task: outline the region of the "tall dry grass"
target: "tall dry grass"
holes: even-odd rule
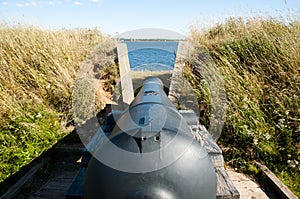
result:
[[[257,160],[263,162],[275,172],[296,194],[300,197],[300,186],[299,182],[300,174],[300,87],[300,21],[294,20],[284,23],[274,19],[252,19],[247,21],[231,18],[225,23],[205,31],[192,27],[190,41],[197,46],[207,50],[217,66],[218,72],[222,75],[225,85],[228,105],[225,124],[219,143],[229,149],[225,154],[225,158],[236,167],[246,171],[257,172],[252,161]],[[204,84],[205,80],[199,76],[199,68],[190,65],[188,77],[196,89],[203,97],[199,101],[201,107],[206,107],[207,116],[203,116],[202,120],[207,125],[209,124],[210,108],[209,92]]]
[[[70,30],[46,31],[35,27],[27,26],[16,26],[12,27],[1,23],[0,28],[0,140],[1,145],[0,152],[0,183],[10,176],[54,144],[71,130],[65,126],[71,119],[71,102],[73,86],[81,63],[97,45],[103,42],[108,38],[96,30]]]

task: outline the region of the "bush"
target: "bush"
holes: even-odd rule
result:
[[[72,89],[80,64],[97,44],[101,43],[106,40],[106,37],[96,30],[70,30],[48,31],[33,27],[16,26],[12,27],[1,23],[0,28],[0,139],[1,146],[0,153],[1,160],[0,169],[0,183],[20,169],[53,145],[60,139],[73,129],[65,125],[71,121],[71,99]]]
[[[236,167],[247,170],[251,161],[258,160],[264,163],[280,177],[296,194],[300,196],[299,172],[300,130],[300,73],[299,69],[300,63],[300,22],[296,20],[284,23],[274,19],[253,19],[246,21],[231,18],[225,23],[217,26],[207,31],[198,31],[195,27],[191,32],[190,41],[197,46],[207,49],[217,66],[219,72],[224,79],[228,105],[225,124],[219,143],[230,150],[225,154],[225,158]],[[206,87],[201,86],[205,80],[197,74],[197,68],[187,67],[194,72],[188,76],[197,92],[207,97]],[[209,125],[209,109],[208,114],[201,119],[205,125]],[[211,102],[208,98],[202,100],[198,103]],[[207,108],[212,105],[204,103]]]

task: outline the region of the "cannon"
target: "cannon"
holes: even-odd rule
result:
[[[152,199],[181,199],[185,198],[192,199],[208,199],[216,198],[217,182],[215,169],[210,157],[201,142],[195,139],[194,135],[190,126],[191,121],[188,115],[180,113],[168,98],[163,89],[163,83],[159,78],[151,77],[145,80],[141,89],[135,98],[126,110],[118,111],[113,111],[108,115],[106,130],[99,130],[91,142],[91,146],[88,146],[91,155],[87,163],[84,176],[83,198],[88,199],[124,199],[128,198],[133,199],[143,198]]]

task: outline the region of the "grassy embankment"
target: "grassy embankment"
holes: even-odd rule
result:
[[[73,130],[72,126],[67,127],[71,119],[72,88],[81,63],[92,50],[99,44],[105,41],[108,38],[96,30],[82,30],[78,31],[72,30],[46,31],[33,27],[10,27],[1,23],[0,28],[0,141],[0,183],[52,146],[59,140]],[[97,66],[97,70],[101,69],[100,79],[108,79],[117,74],[115,70],[111,70],[111,66]],[[111,82],[105,86],[111,86]],[[92,64],[95,64],[95,60],[93,60]],[[107,92],[111,88],[106,88]],[[103,102],[98,102],[98,104],[103,104]]]
[[[193,29],[190,39],[209,51],[224,79],[228,103],[227,117],[223,133],[219,142],[228,150],[225,154],[225,158],[236,167],[248,171],[256,172],[256,169],[251,160],[258,160],[264,163],[269,167],[299,196],[299,142],[299,101],[300,85],[299,69],[300,63],[299,22],[295,22],[285,25],[273,20],[253,20],[246,24],[238,20],[231,20],[204,33]],[[105,37],[96,31],[72,31],[68,30],[49,32],[30,27],[8,27],[3,24],[0,28],[0,136],[1,147],[0,182],[7,178],[51,146],[70,131],[65,125],[70,119],[70,115],[72,87],[80,64],[96,45],[104,41]],[[209,123],[209,104],[202,104],[211,100],[205,99],[207,90],[200,76],[190,76],[190,80],[197,89],[201,97],[200,106],[206,114],[206,118],[201,118],[205,125]],[[100,77],[108,79],[116,75],[116,71],[112,71],[110,65],[103,68],[95,67],[103,72]],[[110,82],[105,86],[111,86]],[[198,73],[195,68],[194,74]]]
[[[229,19],[226,23],[217,26],[207,31],[201,31],[196,28],[192,29],[190,39],[196,45],[208,50],[224,80],[228,104],[225,125],[219,143],[228,150],[225,154],[226,161],[238,168],[248,172],[257,173],[253,160],[257,160],[265,164],[295,193],[300,197],[300,169],[299,165],[300,159],[300,62],[300,21],[292,21],[285,24],[273,19],[252,19],[246,23],[239,19]],[[198,75],[201,70],[197,68],[189,67],[193,74],[188,77],[202,98],[199,103],[207,114],[201,120],[208,126],[210,113],[208,108],[212,105],[206,103],[211,101],[206,97],[209,92],[205,86],[205,81]]]

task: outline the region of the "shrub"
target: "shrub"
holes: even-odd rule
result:
[[[0,135],[0,141],[1,145],[0,152],[1,161],[0,168],[0,183],[52,146],[73,129],[65,126],[71,119],[71,99],[72,89],[80,64],[92,50],[97,45],[105,41],[108,38],[96,30],[70,30],[46,31],[35,27],[15,26],[12,27],[1,23],[0,28]]]
[[[200,31],[195,28],[191,31],[190,41],[195,45],[207,49],[217,66],[218,72],[222,75],[225,85],[228,106],[227,109],[225,125],[219,143],[230,150],[224,155],[226,159],[236,167],[247,170],[251,161],[258,160],[264,163],[280,177],[296,194],[300,196],[299,172],[300,130],[300,73],[299,69],[300,63],[300,22],[296,20],[287,22],[281,22],[275,19],[253,19],[246,21],[231,18],[225,23],[217,26],[207,31]],[[188,67],[193,73],[187,75],[197,92],[204,97],[199,103],[210,102],[205,92],[206,88],[204,83],[205,79],[198,75],[197,67]],[[202,119],[205,125],[209,125],[209,109]],[[209,108],[211,104],[203,103]]]

